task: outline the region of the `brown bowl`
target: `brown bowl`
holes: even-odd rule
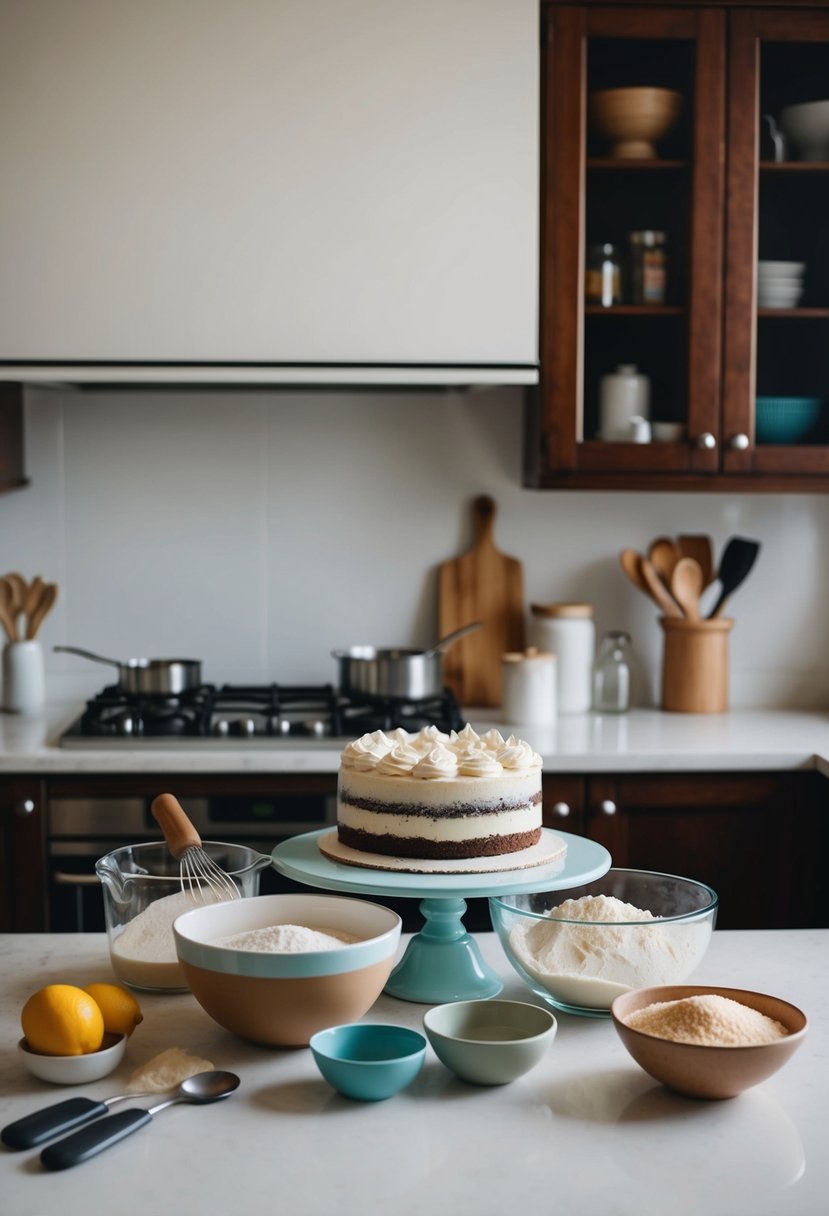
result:
[[[652,159],[657,157],[655,142],[668,134],[678,119],[683,105],[683,95],[677,91],[654,87],[630,87],[595,91],[590,98],[590,112],[591,124],[597,132],[612,141],[611,155],[620,158]]]
[[[733,1097],[765,1080],[785,1064],[804,1040],[808,1024],[805,1014],[795,1006],[776,997],[747,990],[719,987],[685,986],[663,986],[636,990],[615,998],[611,1008],[613,1022],[626,1049],[643,1070],[670,1089],[687,1096],[708,1099],[724,1099]],[[718,995],[729,998],[780,1022],[789,1032],[787,1036],[764,1045],[743,1047],[703,1046],[665,1040],[632,1028],[625,1023],[631,1014],[652,1004],[703,995]]]

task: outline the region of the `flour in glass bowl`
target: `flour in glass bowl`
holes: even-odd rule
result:
[[[307,953],[339,948],[344,944],[351,944],[361,939],[353,935],[336,930],[328,929],[321,930],[293,924],[279,924],[242,932],[217,939],[213,944],[222,947],[261,953]]]

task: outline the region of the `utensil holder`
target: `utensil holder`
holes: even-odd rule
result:
[[[38,640],[9,641],[3,649],[3,706],[5,710],[17,713],[35,713],[43,709],[45,698],[45,684],[43,650]]]
[[[729,709],[729,663],[728,640],[735,621],[728,618],[695,621],[684,618],[662,617],[660,621],[664,634],[661,697],[662,710],[689,713],[722,713]]]

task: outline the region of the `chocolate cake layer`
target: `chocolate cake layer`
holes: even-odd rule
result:
[[[430,860],[441,860],[493,856],[522,851],[535,845],[541,839],[541,828],[505,836],[497,835],[460,841],[437,841],[414,837],[400,837],[388,834],[381,835],[350,828],[340,824],[338,828],[338,838],[342,844],[361,851],[391,856],[418,858]]]

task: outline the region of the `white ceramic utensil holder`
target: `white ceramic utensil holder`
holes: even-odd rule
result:
[[[6,711],[17,713],[36,713],[43,708],[45,700],[45,683],[43,651],[40,642],[36,640],[8,641],[3,651],[3,706]]]

